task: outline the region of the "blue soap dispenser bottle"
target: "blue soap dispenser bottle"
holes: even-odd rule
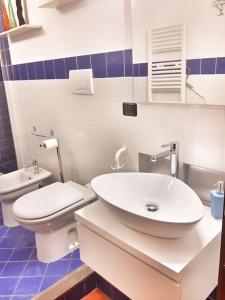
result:
[[[211,190],[211,214],[214,218],[218,219],[222,219],[223,218],[224,200],[224,182],[222,181],[218,181],[218,182],[216,185],[215,183],[216,189]]]

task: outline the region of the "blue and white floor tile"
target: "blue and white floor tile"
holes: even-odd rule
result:
[[[31,232],[21,227],[12,228],[8,228],[4,226],[0,209],[0,300],[30,300],[35,295],[41,292],[83,264],[80,260],[79,249],[59,260],[53,263],[46,264],[38,261],[36,253],[34,233]]]

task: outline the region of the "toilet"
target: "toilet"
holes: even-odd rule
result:
[[[92,202],[96,199],[96,195],[93,190],[87,187],[83,186],[71,181],[65,183],[57,182],[49,185],[20,197],[13,205],[13,213],[17,221],[24,227],[31,231],[35,232],[37,255],[38,259],[42,262],[47,263],[55,261],[65,256],[78,247],[78,243],[76,227],[76,223],[73,212]]]

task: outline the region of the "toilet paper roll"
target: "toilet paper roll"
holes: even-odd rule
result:
[[[41,147],[47,150],[54,149],[56,149],[58,147],[58,143],[57,139],[53,138],[51,139],[45,140],[41,142],[40,147]]]

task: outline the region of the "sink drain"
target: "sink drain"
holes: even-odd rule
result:
[[[155,212],[159,210],[159,205],[155,203],[149,203],[145,205],[145,206],[147,210],[147,211],[151,212]]]

